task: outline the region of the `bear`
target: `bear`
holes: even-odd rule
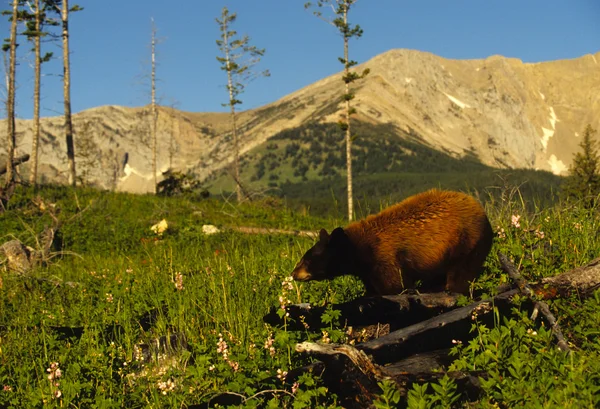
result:
[[[292,272],[293,280],[302,281],[330,279],[347,274],[356,276],[364,283],[367,295],[387,295],[398,294],[406,290],[459,293],[467,294],[471,283],[481,272],[485,261],[491,249],[494,234],[484,208],[474,197],[460,192],[434,189],[410,197],[376,214],[350,224],[344,228],[338,227],[330,234],[324,229],[320,230],[318,242],[305,253]]]

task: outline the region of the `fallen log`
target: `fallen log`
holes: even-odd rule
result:
[[[489,314],[495,307],[500,315],[509,313],[512,306],[511,300],[516,295],[523,293],[533,298],[522,302],[521,307],[542,312],[552,329],[561,349],[570,350],[554,317],[541,299],[576,293],[587,297],[600,287],[600,258],[594,260],[588,264],[550,278],[543,279],[539,284],[528,284],[520,275],[512,263],[503,254],[498,255],[502,266],[520,288],[503,292],[487,300],[481,300],[461,308],[457,308],[426,320],[397,330],[383,336],[354,346],[332,344],[322,345],[305,342],[297,345],[297,351],[317,356],[324,364],[323,381],[344,399],[345,407],[364,407],[371,404],[374,397],[380,392],[376,382],[385,379],[395,380],[402,394],[411,383],[434,381],[445,374],[455,379],[460,391],[475,399],[479,387],[479,378],[485,378],[486,373],[444,373],[443,369],[453,361],[448,352],[455,342],[466,342],[474,336],[470,333],[471,320],[477,319],[484,324],[493,326],[495,314]]]
[[[389,379],[385,369],[371,361],[364,352],[358,350],[348,345],[321,345],[309,342],[305,342],[296,345],[296,351],[313,355],[320,359],[325,365],[326,370],[322,374],[323,383],[340,398],[343,408],[367,408],[381,391],[377,384],[378,380]]]
[[[375,398],[382,392],[378,385],[378,381],[389,380],[395,382],[401,394],[405,396],[413,383],[434,382],[447,375],[455,381],[460,391],[466,394],[469,399],[475,399],[480,390],[479,377],[485,378],[487,374],[483,371],[463,372],[446,372],[440,367],[438,359],[443,356],[448,360],[448,350],[431,353],[421,356],[420,359],[434,365],[424,367],[407,361],[415,361],[414,357],[390,366],[381,366],[373,362],[363,351],[348,345],[322,345],[307,342],[296,345],[296,351],[313,355],[322,360],[326,368],[323,377],[325,383],[340,399],[344,408],[362,408],[370,406]],[[434,354],[438,356],[432,358]]]
[[[493,318],[489,314],[495,306],[502,313],[507,313],[512,306],[511,300],[514,295],[518,294],[520,290],[514,289],[500,294],[490,299],[482,300],[463,307],[454,309],[450,311],[396,330],[378,338],[356,345],[358,349],[374,357],[375,361],[381,364],[398,361],[416,353],[448,348],[452,347],[454,341],[466,342],[472,337],[469,332],[471,327],[471,321],[476,318],[480,318],[484,324],[493,324]]]
[[[473,338],[470,333],[471,321],[478,319],[487,326],[493,324],[492,312],[494,307],[498,309],[500,314],[508,313],[512,307],[511,301],[513,296],[520,292],[516,289],[499,294],[493,298],[479,301],[395,331],[385,336],[357,345],[357,348],[374,357],[377,363],[394,362],[419,352],[423,352],[451,347],[456,341],[465,342]]]
[[[442,370],[454,360],[447,354],[455,342],[468,342],[474,335],[470,334],[471,321],[476,318],[488,325],[493,325],[493,314],[489,314],[495,306],[501,314],[508,313],[512,307],[511,300],[514,295],[519,294],[519,289],[514,289],[487,300],[482,300],[398,330],[376,339],[354,346],[334,344],[323,345],[306,342],[297,345],[296,351],[317,356],[325,365],[323,376],[323,382],[342,399],[344,407],[361,408],[370,405],[375,397],[381,393],[377,382],[386,379],[393,380],[397,385],[401,394],[405,394],[413,383],[436,381],[446,374],[455,380],[461,393],[465,393],[469,399],[475,399],[479,390],[479,377],[487,375],[483,372],[466,373],[458,372],[448,373]],[[387,363],[392,365],[381,366]]]
[[[314,231],[298,230],[290,230],[274,228],[251,227],[241,226],[229,226],[228,229],[239,232],[249,234],[281,234],[297,236],[304,237],[308,237],[314,239],[318,237],[318,232]]]
[[[13,166],[17,166],[28,161],[30,159],[30,155],[28,154],[24,154],[24,155],[17,157],[13,159]],[[7,171],[7,169],[8,161],[3,162],[5,163],[0,164],[0,175],[4,175]]]
[[[387,372],[398,375],[405,373],[411,373],[415,374],[420,373],[427,373],[440,370],[443,368],[447,367],[454,361],[455,357],[450,356],[450,348],[446,349],[436,350],[423,353],[417,353],[412,355],[397,362],[385,366]]]
[[[542,279],[541,283],[537,284],[532,284],[531,287],[538,296],[541,295],[545,298],[554,298],[558,296],[565,297],[575,294],[581,297],[585,297],[589,296],[595,291],[600,289],[600,258],[596,258],[586,265],[571,270],[553,277],[549,277]]]
[[[501,263],[511,274],[519,286],[524,289],[507,291],[496,296],[489,300],[480,301],[399,330],[374,340],[358,345],[360,349],[375,356],[377,362],[384,360],[388,362],[402,358],[416,352],[448,347],[453,339],[464,341],[470,327],[469,316],[478,315],[484,317],[483,324],[489,324],[493,323],[487,316],[493,306],[497,307],[500,314],[508,313],[511,307],[511,298],[519,292],[539,295],[543,297],[556,296],[562,294],[569,294],[575,292],[582,295],[589,295],[600,286],[600,259],[595,259],[587,265],[569,271],[543,281],[538,285],[529,285],[520,276],[510,261],[505,256],[500,255]],[[531,300],[523,305],[540,310],[552,329],[558,343],[559,348],[566,351],[570,350],[567,342],[561,332],[556,319],[551,313],[546,303],[542,301]]]
[[[407,389],[412,383],[437,380],[444,375],[444,368],[452,361],[447,352],[457,341],[465,343],[473,337],[470,331],[472,319],[476,318],[489,325],[493,324],[493,314],[489,314],[495,306],[502,313],[507,313],[512,306],[510,299],[520,291],[515,289],[498,295],[492,299],[483,300],[396,331],[376,339],[355,346],[332,344],[323,345],[307,342],[296,345],[296,351],[317,356],[325,365],[323,376],[324,383],[342,398],[344,407],[365,407],[371,404],[376,395],[381,393],[377,382],[384,379],[394,380],[403,394]],[[486,374],[478,373],[446,373],[457,381],[461,391],[471,398],[475,397],[479,388],[478,377]],[[392,365],[382,366],[387,363],[393,363]]]
[[[535,319],[539,310],[542,314],[550,326],[551,330],[557,341],[557,344],[560,349],[564,351],[571,351],[556,319],[549,309],[548,305],[543,301],[537,301],[535,304],[532,319]],[[499,260],[502,268],[518,286],[522,294],[535,299],[536,293],[521,276],[512,262],[502,253],[498,253]],[[574,279],[564,279],[564,278],[557,281],[572,286],[572,282],[580,282],[580,280]],[[580,272],[587,273],[591,270],[594,271],[600,271],[600,268],[596,269],[592,267],[587,269],[581,269]],[[585,286],[589,285],[589,281],[582,282]],[[569,277],[573,277],[572,273],[568,271]],[[584,276],[588,277],[585,273]]]
[[[456,307],[460,295],[443,293],[425,293],[423,294],[405,294],[389,296],[371,297],[361,297],[345,303],[333,304],[330,308],[341,311],[345,326],[364,327],[375,325],[389,325],[391,331],[428,319]],[[286,325],[289,330],[318,330],[326,325],[322,324],[321,317],[328,307],[324,306],[315,307],[307,303],[287,305],[286,311],[289,315],[286,319]],[[283,323],[277,312],[278,307],[272,307],[270,311],[262,320],[271,325],[282,325]]]

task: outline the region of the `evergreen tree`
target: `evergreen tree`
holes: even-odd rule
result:
[[[593,137],[596,131],[588,124],[584,131],[583,139],[579,146],[581,147],[581,152],[577,152],[574,157],[573,162],[570,168],[570,176],[565,185],[564,191],[568,197],[583,200],[587,207],[592,207],[596,202],[597,198],[600,193],[600,176],[599,172],[600,156],[598,153],[597,142]]]
[[[353,82],[364,77],[370,72],[367,68],[360,74],[349,70],[358,63],[349,59],[349,40],[352,38],[358,38],[362,36],[363,32],[359,25],[351,25],[348,21],[348,15],[351,8],[358,0],[321,0],[316,3],[317,8],[314,12],[314,15],[337,28],[343,39],[344,49],[344,56],[337,59],[344,65],[344,72],[342,79],[345,85],[345,92],[342,97],[345,102],[345,114],[343,119],[339,121],[340,129],[345,132],[346,152],[347,178],[348,220],[353,221],[353,191],[352,168],[352,156],[351,152],[353,136],[351,130],[350,117],[355,112],[350,103],[355,97],[354,93],[351,91],[350,86]],[[334,14],[334,18],[327,18],[320,10],[325,7],[330,8]],[[305,8],[310,8],[314,5],[309,2],[305,4]]]
[[[242,187],[240,177],[238,127],[236,121],[236,106],[243,102],[238,97],[244,90],[247,83],[258,76],[270,76],[267,70],[258,73],[252,72],[252,67],[258,63],[266,51],[250,45],[250,38],[246,35],[240,38],[236,31],[229,29],[236,20],[236,13],[230,13],[226,6],[222,10],[221,19],[216,18],[221,34],[220,39],[216,41],[218,47],[222,54],[216,58],[221,64],[221,69],[227,72],[228,102],[221,105],[230,107],[233,140],[234,148],[234,167],[233,171],[236,187],[236,194],[238,202],[242,200]]]

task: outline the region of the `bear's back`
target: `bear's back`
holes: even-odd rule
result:
[[[372,281],[373,287],[379,287],[378,293],[398,293],[404,288],[414,288],[416,281],[421,282],[425,287],[443,284],[448,285],[447,274],[459,263],[467,263],[475,257],[476,261],[469,266],[480,271],[480,253],[485,253],[483,260],[491,247],[493,233],[483,207],[471,196],[459,192],[431,190],[411,197],[378,213],[348,226],[344,229],[356,247],[366,269],[362,278],[365,283]],[[452,280],[459,282],[456,286],[463,288],[463,281],[472,280],[477,273],[461,273]]]

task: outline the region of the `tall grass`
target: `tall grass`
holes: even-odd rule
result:
[[[307,361],[293,352],[294,343],[301,340],[322,338],[320,333],[268,327],[261,318],[273,307],[281,310],[282,304],[308,301],[321,304],[327,301],[341,302],[359,296],[364,289],[357,280],[347,276],[330,281],[299,284],[284,281],[301,255],[313,242],[309,238],[281,235],[247,235],[226,230],[216,235],[203,235],[202,224],[214,224],[219,227],[243,225],[299,229],[332,228],[344,222],[294,213],[275,200],[237,206],[214,200],[197,201],[50,187],[39,192],[48,202],[56,202],[61,209],[60,217],[66,221],[60,235],[61,248],[80,255],[59,255],[52,263],[25,276],[3,271],[0,275],[0,407],[183,407],[207,401],[225,390],[249,397],[261,389],[276,390],[272,396],[262,395],[236,404],[250,408],[261,400],[280,407],[337,407],[337,400],[310,377],[302,378],[292,398],[290,386],[284,393],[278,375]],[[598,402],[597,378],[585,372],[597,368],[599,345],[597,334],[599,297],[583,300],[575,298],[551,304],[576,352],[573,359],[553,352],[552,337],[517,312],[495,328],[476,328],[480,335],[478,346],[458,351],[456,367],[480,366],[499,376],[496,382],[485,384],[480,406],[516,404],[524,385],[539,394],[548,380],[561,392],[544,404],[592,406]],[[525,278],[532,281],[581,265],[599,255],[598,212],[563,203],[544,208],[521,197],[518,189],[505,189],[502,195],[492,195],[485,205],[497,236],[483,276],[475,285],[490,291],[507,278],[501,273],[495,253],[500,250],[515,260]],[[0,218],[1,242],[14,236],[35,247],[34,234],[51,220],[31,203],[32,192],[22,191],[11,203],[11,208]],[[185,336],[189,349],[147,361],[140,360],[139,346],[171,333]],[[160,238],[148,228],[165,217],[170,228]],[[505,347],[494,361],[484,360],[500,338]],[[516,361],[527,364],[527,380],[512,374]],[[48,380],[55,362],[61,370],[60,379]],[[527,329],[537,328],[539,337],[531,342]],[[431,388],[427,396],[437,396]],[[577,382],[576,390],[568,382]]]

